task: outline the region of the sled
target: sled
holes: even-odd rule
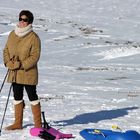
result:
[[[133,130],[129,130],[124,132],[119,132],[110,130],[100,129],[85,129],[81,131],[80,130],[80,135],[86,140],[140,140],[140,134],[137,132]]]
[[[31,128],[30,130],[30,134],[33,136],[39,136],[40,134],[40,132],[44,131],[44,130],[50,134],[56,137],[56,139],[55,140],[67,138],[73,138],[72,134],[67,134],[63,133],[56,129],[52,127],[48,128],[50,129],[38,128]]]
[[[52,140],[57,140],[67,138],[74,138],[72,134],[67,134],[63,133],[56,129],[48,125],[47,121],[46,123],[44,112],[42,112],[43,119],[44,123],[43,122],[44,126],[40,128],[38,128],[34,127],[30,129],[30,134],[33,136],[39,137]]]

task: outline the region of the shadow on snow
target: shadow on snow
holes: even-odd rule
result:
[[[81,124],[96,123],[103,120],[108,120],[120,117],[127,115],[128,115],[128,111],[138,109],[138,107],[129,107],[125,108],[112,110],[104,110],[96,112],[85,113],[83,114],[77,115],[73,118],[71,119],[58,121],[54,121],[55,124],[56,122],[58,126],[64,126],[76,124]]]

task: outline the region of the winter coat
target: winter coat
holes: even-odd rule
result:
[[[15,82],[19,84],[36,85],[38,84],[38,70],[37,63],[39,59],[40,55],[41,47],[41,43],[39,38],[37,34],[33,31],[32,31],[23,37],[19,37],[14,33],[16,32],[12,31],[9,36],[5,47],[3,51],[3,57],[5,66],[7,62],[12,58],[15,56],[17,56],[22,65],[23,68],[18,70],[9,70],[7,81],[11,83]]]

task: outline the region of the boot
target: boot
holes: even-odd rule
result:
[[[38,104],[34,105],[31,104],[32,114],[33,112],[34,125],[35,127],[40,128],[42,127],[41,118],[41,107],[39,102]]]
[[[20,103],[14,105],[15,111],[15,120],[13,124],[5,128],[7,130],[13,130],[18,129],[22,129],[23,114],[23,110],[25,105],[24,102],[25,101],[21,101]]]

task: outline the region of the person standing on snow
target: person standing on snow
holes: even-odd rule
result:
[[[37,127],[41,127],[41,108],[39,99],[37,94],[36,87],[38,83],[38,68],[37,64],[39,60],[40,56],[41,48],[41,43],[40,39],[37,34],[33,31],[32,22],[33,24],[34,17],[32,13],[28,10],[22,10],[19,14],[19,21],[14,30],[9,34],[7,42],[5,47],[3,51],[3,58],[5,66],[7,67],[9,71],[7,81],[8,82],[12,83],[13,91],[14,103],[13,101],[15,112],[15,120],[13,124],[4,129],[9,130],[22,129],[23,115],[24,106],[25,106],[23,98],[23,95],[24,87],[26,91],[30,102],[34,120],[34,126]]]

